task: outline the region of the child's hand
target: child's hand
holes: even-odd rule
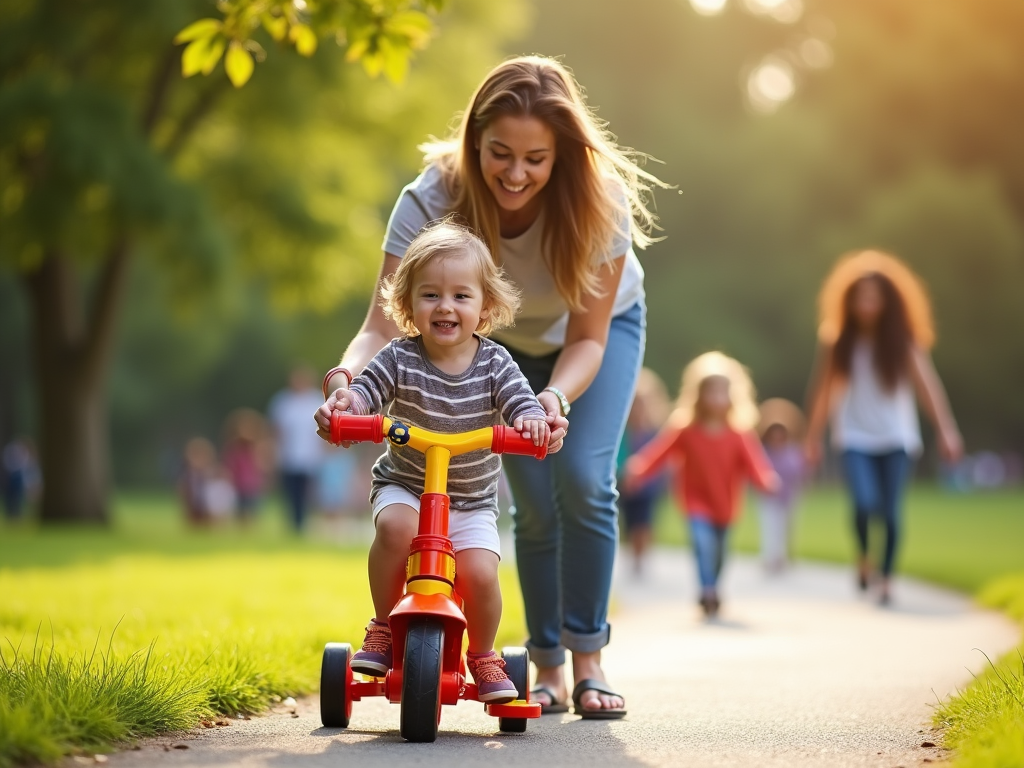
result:
[[[623,468],[621,482],[622,490],[628,493],[634,493],[638,491],[642,485],[639,481],[637,472],[635,470],[635,461],[630,457]]]
[[[331,435],[331,415],[336,410],[344,412],[350,410],[352,406],[352,395],[350,391],[343,388],[339,388],[329,395],[325,403],[318,408],[314,415],[318,427],[317,432],[318,436],[330,443]],[[353,444],[349,441],[344,441],[340,444],[346,448]]]
[[[963,456],[964,450],[962,438],[956,427],[939,432],[939,450],[940,454],[945,461],[950,464],[956,464]]]
[[[551,436],[551,429],[545,419],[525,419],[517,429],[523,436],[532,438],[534,445],[537,446],[548,444]]]

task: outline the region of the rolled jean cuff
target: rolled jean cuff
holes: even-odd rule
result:
[[[529,653],[530,660],[538,667],[547,668],[559,667],[564,665],[566,660],[566,648],[561,645],[556,646],[552,648],[540,648],[527,641],[526,646]]]
[[[573,652],[592,653],[599,651],[609,644],[611,626],[606,624],[604,629],[596,633],[584,634],[573,632],[563,627],[561,633],[561,641],[565,648]]]

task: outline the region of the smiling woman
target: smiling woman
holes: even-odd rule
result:
[[[632,245],[647,246],[654,218],[647,206],[647,193],[661,182],[637,167],[633,153],[623,149],[594,117],[571,74],[556,60],[535,56],[510,59],[491,71],[474,94],[453,136],[424,146],[426,170],[404,189],[389,221],[380,280],[385,285],[421,229],[431,221],[456,212],[478,233],[523,298],[515,326],[497,330],[492,337],[506,348],[529,381],[552,424],[573,412],[573,444],[542,462],[507,460],[504,465],[514,495],[516,552],[538,685],[534,697],[548,711],[566,711],[565,650],[572,651],[575,711],[584,717],[616,718],[625,715],[624,698],[607,686],[599,657],[610,636],[607,615],[611,575],[618,537],[614,464],[643,354],[645,327],[643,272]],[[399,331],[375,305],[341,360],[343,368],[358,372]],[[333,394],[316,415],[321,427],[329,423]],[[330,375],[329,387],[347,386],[347,370]]]

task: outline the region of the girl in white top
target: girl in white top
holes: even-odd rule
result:
[[[615,459],[643,354],[645,327],[643,274],[631,245],[646,246],[654,219],[646,204],[646,192],[659,181],[636,166],[633,155],[619,146],[588,108],[572,75],[554,59],[534,56],[509,59],[490,72],[475,93],[451,138],[424,146],[426,170],[402,192],[389,222],[380,280],[394,272],[412,239],[426,222],[455,212],[480,234],[496,261],[521,291],[522,308],[514,327],[495,334],[522,370],[547,413],[556,440],[562,432],[553,419],[571,414],[574,438],[568,449],[537,463],[507,458],[505,468],[515,501],[515,540],[529,636],[528,646],[538,674],[533,697],[547,712],[566,711],[565,655],[571,651],[576,712],[584,717],[623,717],[624,698],[609,687],[600,665],[600,654],[609,637],[607,612],[617,537]],[[357,373],[398,331],[374,304],[343,356],[341,365]],[[341,370],[326,377],[325,391],[347,386],[350,375]]]
[[[880,601],[885,605],[890,600],[890,583],[899,531],[899,507],[912,459],[919,455],[922,445],[914,394],[936,426],[940,453],[946,461],[957,461],[962,453],[962,441],[941,382],[928,352],[934,340],[930,303],[918,278],[905,264],[888,254],[868,249],[842,257],[826,279],[819,295],[819,354],[809,398],[810,421],[805,452],[811,466],[820,461],[822,438],[830,415],[833,446],[842,456],[847,483],[852,497],[859,550],[858,576],[860,589],[867,589],[872,568],[868,555],[868,518],[881,515],[886,525],[886,544],[880,568]]]

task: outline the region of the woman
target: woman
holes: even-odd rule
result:
[[[380,280],[394,272],[407,247],[424,224],[455,211],[477,230],[524,297],[515,327],[492,336],[506,346],[534,388],[555,432],[572,409],[574,446],[539,463],[524,457],[505,457],[505,467],[515,501],[514,524],[517,559],[537,680],[533,697],[547,712],[566,711],[565,650],[571,651],[576,712],[584,717],[615,718],[625,715],[624,699],[608,685],[600,666],[601,650],[610,638],[607,611],[617,536],[615,461],[645,344],[644,275],[630,244],[647,245],[653,218],[643,199],[656,179],[638,168],[590,113],[572,76],[556,61],[541,57],[521,57],[495,67],[474,94],[455,134],[449,140],[424,146],[427,168],[401,195],[389,221]],[[324,382],[325,394],[345,385],[399,331],[373,302],[362,328]],[[332,399],[316,413],[321,430],[327,428]]]
[[[913,458],[920,453],[922,442],[915,404],[914,393],[935,426],[942,458],[956,462],[962,454],[962,441],[944,390],[928,352],[934,340],[930,302],[917,276],[894,256],[870,250],[850,254],[839,261],[825,281],[819,295],[819,354],[809,398],[810,421],[805,449],[808,462],[813,466],[820,460],[822,436],[831,411],[833,445],[842,455],[847,484],[852,498],[859,554],[858,579],[860,590],[867,590],[872,568],[868,555],[868,518],[881,515],[886,527],[886,543],[880,568],[879,601],[884,605],[890,602],[890,583],[898,538],[900,503]]]

